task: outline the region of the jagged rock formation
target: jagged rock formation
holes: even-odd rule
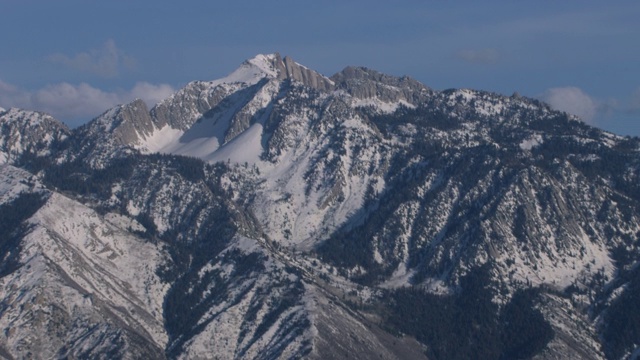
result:
[[[147,107],[143,100],[138,99],[130,103],[117,106],[107,111],[89,123],[82,126],[76,130],[74,136],[78,139],[73,143],[74,147],[64,154],[70,160],[81,159],[86,159],[93,167],[104,168],[110,159],[118,156],[124,156],[129,153],[126,149],[139,143],[140,139],[150,135],[155,129]],[[122,155],[114,154],[122,151]],[[103,136],[110,133],[108,137]]]
[[[377,72],[377,71],[361,67],[348,67],[330,78],[336,83],[336,88],[343,89],[356,99],[378,99],[385,103],[395,103],[403,101],[414,106],[425,100],[430,91],[427,87],[415,80],[408,77],[398,78]]]
[[[275,54],[274,62],[278,69],[280,79],[290,79],[301,83],[306,86],[322,91],[328,91],[333,89],[333,81],[323,76],[318,73],[299,64],[289,57],[282,58],[281,60],[279,54]],[[283,68],[281,64],[285,65]]]
[[[38,353],[44,357],[197,358],[323,358],[448,359],[475,356],[490,358],[621,358],[633,356],[640,336],[633,326],[640,285],[635,281],[640,250],[640,140],[605,133],[533,99],[469,90],[435,91],[408,77],[395,78],[364,68],[348,67],[329,79],[277,53],[248,60],[225,79],[193,82],[150,110],[140,101],[113,108],[79,129],[70,130],[48,117],[15,109],[1,112],[4,163],[0,171],[0,214],[1,256],[0,324],[6,330],[0,338],[0,356],[19,358]],[[46,341],[33,338],[32,326],[51,335]]]
[[[26,111],[14,108],[7,110],[0,108],[0,164],[5,163],[12,163],[21,157],[26,154],[37,156],[41,156],[50,155],[51,151],[56,149],[59,144],[69,136],[70,131],[65,125],[59,122],[49,115],[40,112]]]

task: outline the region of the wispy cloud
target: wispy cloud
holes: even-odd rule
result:
[[[48,60],[54,63],[62,64],[79,71],[90,73],[107,78],[112,78],[118,76],[122,68],[132,69],[135,65],[135,59],[125,53],[117,47],[114,40],[109,39],[99,48],[76,54],[71,56],[60,53],[56,53],[48,56]]]
[[[169,85],[161,84],[156,85],[145,82],[139,82],[129,90],[105,91],[94,87],[86,83],[75,85],[64,82],[46,86],[40,89],[33,91],[24,90],[0,80],[0,107],[16,107],[47,112],[61,120],[67,121],[73,126],[77,125],[98,115],[107,109],[119,104],[127,103],[137,98],[141,99],[151,106],[171,95],[175,90]]]
[[[13,106],[18,107],[23,107],[23,105],[29,103],[29,94],[26,92],[11,84],[4,82],[0,79],[0,106],[7,107]]]
[[[137,82],[133,88],[128,93],[127,97],[131,99],[139,98],[145,101],[149,105],[153,105],[167,98],[171,95],[176,91],[173,87],[167,84],[160,84],[156,85],[146,82]]]
[[[559,87],[546,90],[539,98],[546,102],[555,109],[579,116],[582,120],[588,123],[593,123],[598,112],[598,105],[597,101],[587,94],[581,89],[577,87]]]
[[[498,51],[494,49],[490,48],[482,49],[473,50],[469,49],[465,50],[461,50],[455,53],[455,57],[459,59],[470,63],[481,64],[494,64],[498,62],[500,55]]]
[[[633,103],[622,103],[617,99],[612,98],[604,100],[593,97],[578,87],[561,87],[548,89],[541,95],[538,98],[548,103],[552,108],[578,116],[585,122],[591,125],[607,128],[619,121],[623,114],[633,110]],[[640,89],[638,89],[637,94],[639,98],[636,111],[640,111]]]

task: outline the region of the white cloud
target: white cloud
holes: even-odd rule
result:
[[[156,85],[145,82],[138,82],[132,89],[129,93],[131,98],[139,98],[143,100],[150,106],[151,106],[167,98],[175,92],[174,88],[167,84],[162,84]]]
[[[85,83],[74,85],[67,83],[58,83],[60,84],[51,85],[37,91],[31,95],[32,104],[35,109],[41,109],[47,112],[64,117],[92,117],[117,104],[122,100],[122,95],[115,93],[109,93],[93,87]]]
[[[37,110],[46,112],[61,120],[71,122],[70,125],[77,125],[96,116],[115,105],[130,102],[137,98],[144,100],[150,107],[172,94],[174,90],[170,85],[164,84],[155,85],[145,82],[139,82],[130,90],[121,90],[110,92],[93,87],[86,83],[75,85],[64,82],[52,85],[33,91],[24,90],[0,80],[0,107],[18,107],[31,110]]]
[[[29,104],[29,94],[26,92],[21,90],[15,86],[0,80],[0,106],[9,107],[9,106],[20,107],[24,107],[24,105]]]
[[[595,100],[579,88],[577,87],[562,87],[560,88],[552,88],[545,91],[540,97],[544,101],[546,102],[555,109],[579,116],[585,122],[593,124],[596,116],[601,109],[601,107],[596,100]]]
[[[473,50],[460,50],[455,54],[456,58],[463,60],[467,62],[479,64],[495,64],[499,59],[499,54],[497,50],[489,48],[485,49]]]
[[[71,68],[84,72],[92,73],[107,78],[118,77],[121,67],[132,68],[136,61],[121,50],[117,48],[114,40],[109,39],[99,49],[92,49],[86,52],[79,53],[73,56],[69,56],[64,54],[58,53],[50,55],[48,58],[51,62],[63,64]]]

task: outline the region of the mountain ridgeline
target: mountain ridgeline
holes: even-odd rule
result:
[[[0,354],[5,358],[332,359],[354,358],[408,359],[628,359],[640,355],[638,262],[640,258],[640,140],[607,133],[534,99],[463,89],[435,91],[408,77],[394,77],[361,67],[349,67],[328,78],[288,58],[273,54],[251,58],[224,79],[193,82],[150,109],[140,100],[110,109],[83,126],[72,130],[48,115],[21,109],[0,110]]]

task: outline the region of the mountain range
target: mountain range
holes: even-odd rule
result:
[[[363,67],[349,67],[328,78],[278,53],[255,56],[222,80],[192,82],[150,109],[140,100],[114,107],[75,130],[46,114],[23,109],[0,110],[0,358],[66,358],[373,359],[627,359],[640,355],[640,140],[608,133],[534,99],[466,89],[434,90],[409,77],[394,77]]]

